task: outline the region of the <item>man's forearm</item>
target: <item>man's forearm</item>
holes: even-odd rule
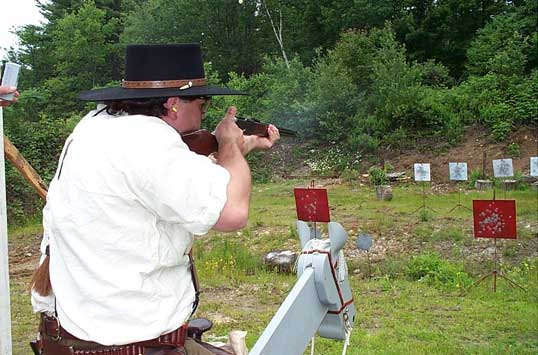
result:
[[[221,213],[219,219],[213,228],[217,230],[226,232],[236,230],[244,227],[247,224],[250,201],[251,187],[251,175],[249,167],[240,149],[237,144],[231,142],[219,145],[218,159],[217,163],[226,169],[230,174],[230,181],[227,187],[227,200]]]

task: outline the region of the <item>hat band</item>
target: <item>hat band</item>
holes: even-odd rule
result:
[[[187,89],[193,86],[203,86],[207,84],[207,78],[197,78],[199,79],[175,80],[151,81],[132,81],[122,80],[122,87],[130,89],[143,89],[172,88],[179,88],[180,90]]]

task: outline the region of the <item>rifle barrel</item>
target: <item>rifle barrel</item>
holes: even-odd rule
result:
[[[293,137],[297,137],[297,132],[293,131],[293,130],[282,127],[276,126],[279,131],[280,135],[280,136]],[[245,118],[236,116],[237,119],[246,122],[244,123],[249,123],[255,125],[259,125],[266,126],[270,125],[268,123],[264,123],[256,119],[249,118]]]

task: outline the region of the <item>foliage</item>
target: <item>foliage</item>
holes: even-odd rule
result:
[[[221,278],[232,282],[240,280],[245,275],[253,275],[262,270],[263,266],[260,259],[251,254],[248,250],[244,248],[242,243],[225,238],[220,242],[214,244],[210,250],[204,250],[200,248],[196,250],[196,261],[200,271],[200,275],[209,278]]]
[[[504,75],[527,73],[538,64],[538,54],[536,50],[538,43],[538,38],[535,21],[529,21],[531,17],[537,18],[538,12],[538,6],[536,2],[529,1],[503,16],[495,16],[493,20],[478,31],[467,52],[468,63],[467,68],[470,74],[479,76],[493,72]]]
[[[352,183],[357,182],[357,181],[360,177],[360,172],[357,170],[349,168],[345,168],[341,173],[340,176],[345,182]]]
[[[16,105],[6,110],[5,121],[5,133],[11,141],[47,184],[53,178],[60,152],[50,147],[62,147],[64,141],[70,132],[68,124],[61,120],[53,119],[49,116],[42,114],[31,116],[31,122],[22,113],[26,112],[25,108],[28,103],[22,104],[22,100],[27,96],[31,104],[31,92],[22,92],[21,97],[21,105]],[[6,168],[6,189],[8,204],[8,215],[10,223],[22,223],[42,209],[43,203],[35,192],[12,165],[8,164]]]
[[[288,69],[283,60],[266,57],[262,73],[248,77],[231,73],[228,85],[248,93],[250,95],[236,98],[225,98],[225,104],[236,104],[240,109],[240,115],[257,118],[263,122],[269,122],[290,129],[296,130],[301,137],[311,137],[316,129],[315,122],[305,103],[305,98],[311,75],[310,69],[303,66],[297,58],[291,58]]]
[[[370,183],[374,186],[382,185],[386,184],[387,180],[384,169],[376,166],[371,166],[368,171],[368,175]]]
[[[514,172],[514,180],[516,180],[516,184],[514,188],[514,189],[519,190],[527,190],[529,186],[529,185],[525,178],[525,174],[523,172],[516,170]]]
[[[469,174],[468,186],[471,188],[474,188],[477,180],[482,180],[486,178],[485,174],[484,173],[481,169],[473,169]]]
[[[506,150],[507,154],[511,157],[520,157],[521,153],[520,146],[516,143],[511,143],[507,146]]]
[[[493,138],[498,141],[503,141],[516,124],[523,124],[534,125],[538,124],[538,101],[531,99],[538,94],[538,71],[534,69],[528,77],[523,77],[512,75],[508,76],[501,74],[489,73],[481,77],[472,77],[458,88],[463,98],[461,104],[469,109],[476,116],[478,121],[484,123],[490,127]]]
[[[95,87],[116,86],[122,78],[124,46],[129,43],[160,43],[197,42],[202,44],[207,76],[212,84],[225,85],[248,92],[250,96],[215,97],[203,125],[213,130],[229,104],[237,105],[240,115],[256,118],[298,131],[301,139],[314,140],[320,148],[318,159],[308,161],[314,173],[333,176],[345,171],[359,171],[360,160],[375,161],[381,152],[413,147],[417,138],[432,137],[456,145],[468,124],[483,123],[496,141],[503,141],[514,128],[521,125],[538,126],[538,35],[536,29],[538,6],[535,1],[489,1],[451,0],[427,2],[412,0],[401,1],[337,0],[264,0],[263,4],[282,29],[283,46],[290,59],[289,68],[283,60],[267,15],[258,0],[233,1],[141,0],[114,1],[104,0],[53,0],[38,4],[47,21],[39,25],[27,25],[15,29],[21,45],[8,51],[8,59],[23,64],[19,84],[21,96],[18,104],[6,110],[6,120],[12,120],[7,133],[17,137],[19,148],[29,155],[40,173],[49,176],[66,134],[89,107],[76,99],[77,92]],[[48,145],[50,152],[33,153],[33,144],[54,133],[32,129],[24,134],[37,136],[21,139],[26,123],[47,121],[40,130],[57,129],[56,136]],[[15,177],[10,176],[9,196],[28,196]],[[24,215],[32,202],[11,202],[14,215]],[[255,178],[261,181],[268,179],[268,171],[256,169]],[[254,156],[249,158],[254,165],[261,159]]]
[[[472,284],[472,279],[463,271],[461,267],[444,260],[437,253],[429,253],[412,257],[407,266],[406,270],[406,274],[409,279],[433,285],[438,285],[458,289],[464,289]]]
[[[266,152],[252,152],[247,156],[247,160],[251,169],[252,178],[253,182],[260,183],[265,183],[271,180],[273,174],[272,165],[267,163],[263,158]]]
[[[247,0],[240,4],[236,1],[205,0],[196,2],[185,0],[151,0],[143,3],[125,18],[126,24],[122,39],[122,43],[183,43],[196,42],[202,44],[207,61],[211,62],[218,73],[224,78],[231,72],[252,74],[258,71],[261,65],[264,53],[262,49],[269,50],[277,48],[271,30],[264,16],[257,16],[258,10],[258,2],[251,0]]]
[[[310,150],[311,158],[307,159],[305,162],[314,174],[320,176],[335,176],[345,170],[359,170],[361,158],[360,155],[354,154],[341,148],[341,145],[333,145],[326,147],[322,147],[318,150],[314,149]]]

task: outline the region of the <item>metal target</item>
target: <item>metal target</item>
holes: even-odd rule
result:
[[[371,248],[373,241],[372,236],[368,234],[359,234],[359,236],[357,238],[356,243],[357,247],[361,250],[367,251]]]

